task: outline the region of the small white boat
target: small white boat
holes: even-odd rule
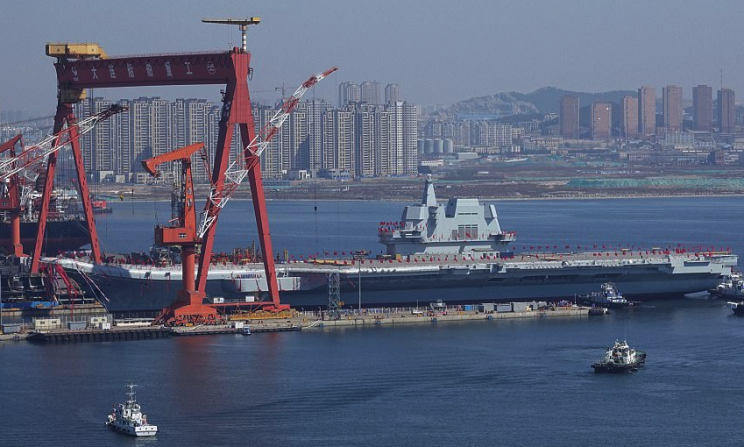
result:
[[[158,430],[158,426],[149,424],[147,420],[147,416],[141,412],[140,406],[136,401],[136,394],[134,390],[135,384],[128,384],[129,392],[127,392],[128,398],[126,402],[114,407],[106,422],[106,426],[116,431],[133,436],[141,437],[148,436],[154,436]]]

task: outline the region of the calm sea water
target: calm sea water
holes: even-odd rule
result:
[[[739,424],[744,416],[744,318],[735,318],[721,301],[682,300],[673,302],[649,302],[638,308],[597,318],[496,321],[291,333],[41,346],[24,343],[0,343],[0,445],[292,446],[323,445],[356,446],[388,445],[429,446],[554,445],[559,446],[644,445],[664,446],[741,445]],[[562,245],[624,244],[645,246],[714,245],[744,253],[744,245],[739,230],[744,214],[739,198],[510,202],[498,204],[503,227],[517,230],[521,245]],[[275,247],[296,253],[365,248],[377,250],[375,236],[378,221],[399,219],[402,204],[345,202],[341,203],[311,202],[269,204]],[[99,219],[104,248],[113,252],[146,248],[154,213],[167,220],[167,204],[149,204],[132,211],[130,204],[116,204],[115,214]],[[127,381],[139,384],[138,397],[150,420],[162,428],[155,439],[137,440],[105,430],[103,422],[113,403],[122,401]],[[595,375],[589,367],[617,337],[648,353],[647,366],[636,374],[616,376]],[[227,250],[252,238],[253,217],[244,201],[222,215],[217,250]]]

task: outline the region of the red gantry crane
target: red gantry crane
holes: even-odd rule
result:
[[[159,246],[181,246],[182,280],[182,288],[177,294],[176,300],[168,307],[164,309],[162,315],[155,320],[168,324],[178,325],[189,322],[197,324],[216,320],[217,312],[214,308],[204,304],[205,292],[196,290],[195,269],[196,246],[201,244],[201,238],[197,233],[197,228],[194,191],[191,166],[191,157],[194,152],[201,150],[203,159],[207,158],[203,143],[197,143],[141,162],[143,166],[148,173],[156,177],[160,176],[157,166],[165,162],[180,161],[181,165],[180,179],[182,202],[179,207],[179,215],[173,220],[169,226],[156,226],[155,231],[155,243]]]
[[[261,22],[259,17],[244,19],[207,19],[203,22],[239,25],[242,36],[242,46],[229,52],[212,52],[121,57],[109,57],[95,44],[47,44],[47,54],[58,59],[55,64],[59,94],[57,113],[55,117],[55,131],[59,131],[65,123],[74,123],[75,117],[72,111],[71,103],[81,99],[85,88],[106,88],[151,86],[225,84],[222,109],[210,183],[212,188],[204,215],[210,223],[201,226],[202,246],[195,289],[204,292],[213,248],[217,219],[224,197],[230,198],[232,179],[228,183],[228,191],[224,190],[229,161],[231,143],[236,129],[240,131],[241,144],[244,149],[241,155],[240,180],[248,176],[261,246],[268,289],[271,300],[266,306],[280,309],[279,295],[259,161],[260,146],[251,146],[261,142],[261,136],[257,140],[247,80],[252,71],[250,64],[251,55],[247,49],[247,27]],[[86,189],[82,194],[86,216],[92,217],[78,146],[73,145],[78,175]],[[50,156],[49,169],[53,171],[57,159]],[[97,234],[91,230],[92,245],[97,246]],[[47,175],[47,189],[54,175]],[[43,213],[48,211],[48,202],[44,202]],[[100,256],[94,260],[100,263]]]

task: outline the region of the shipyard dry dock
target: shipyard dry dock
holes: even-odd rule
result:
[[[544,307],[534,310],[519,303],[502,303],[492,308],[507,306],[518,311],[497,311],[449,310],[441,312],[421,311],[414,309],[390,309],[384,312],[340,315],[336,317],[330,317],[325,313],[319,317],[306,313],[295,313],[292,317],[249,321],[228,321],[223,324],[180,327],[145,326],[129,327],[113,327],[102,325],[84,327],[78,322],[67,327],[26,332],[8,333],[0,335],[0,341],[16,341],[25,340],[44,343],[58,343],[124,341],[167,338],[173,335],[202,335],[243,334],[244,325],[250,328],[250,334],[307,330],[329,330],[342,328],[434,324],[453,322],[469,323],[478,322],[495,322],[502,320],[545,318],[579,318],[588,316],[590,308],[579,306],[560,306]]]

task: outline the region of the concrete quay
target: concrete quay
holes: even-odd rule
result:
[[[395,312],[382,314],[356,315],[345,316],[338,319],[309,320],[303,319],[300,323],[303,330],[316,329],[327,329],[351,327],[367,327],[389,325],[427,324],[452,322],[502,320],[538,318],[577,317],[588,317],[590,307],[567,306],[540,310],[519,312],[487,313],[468,311],[450,311],[438,314],[428,313],[415,314],[411,313]]]
[[[326,314],[321,320],[315,316],[299,314],[286,318],[256,320],[244,322],[252,334],[309,330],[324,330],[401,325],[417,325],[443,323],[545,318],[583,318],[589,315],[590,308],[578,306],[560,306],[515,312],[486,312],[451,310],[444,312],[425,312],[402,309],[391,309],[387,312],[352,314],[347,314],[335,319],[329,319]],[[79,330],[57,329],[49,331],[0,334],[0,341],[16,341],[25,340],[46,343],[119,341],[164,338],[171,336],[186,336],[236,334],[242,334],[242,327],[233,322],[228,324],[175,327],[150,326],[127,328],[96,329],[90,328]]]

